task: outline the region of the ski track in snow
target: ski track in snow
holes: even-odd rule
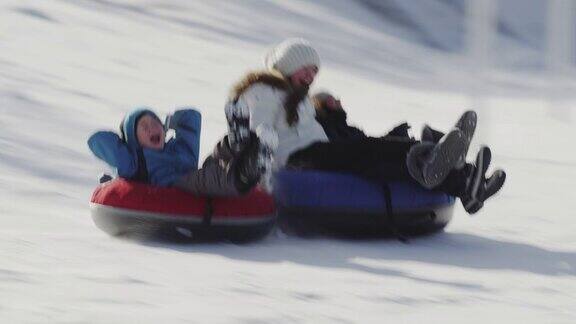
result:
[[[487,69],[480,80],[464,55],[431,47],[459,48],[459,31],[443,34],[448,22],[460,23],[459,1],[427,1],[425,7],[447,19],[446,25],[426,18],[417,2],[397,6],[411,23],[403,25],[381,18],[362,5],[372,1],[192,1],[64,0],[36,1],[5,0],[0,5],[0,314],[3,323],[117,323],[121,322],[168,323],[350,323],[395,322],[420,323],[431,319],[451,323],[521,322],[526,323],[573,323],[576,319],[576,231],[574,206],[576,174],[574,73],[551,78],[541,68],[540,26],[522,20],[514,13],[519,1],[506,0],[499,41],[498,69]],[[195,106],[204,114],[201,155],[205,156],[226,128],[222,109],[229,87],[247,70],[260,67],[263,52],[274,43],[288,36],[303,36],[317,44],[323,63],[316,87],[335,91],[349,110],[349,119],[376,136],[402,120],[410,121],[416,134],[424,122],[447,130],[465,108],[479,111],[479,131],[471,152],[482,143],[489,143],[494,151],[493,164],[506,168],[509,183],[477,216],[469,217],[458,205],[453,223],[442,234],[411,240],[410,245],[391,240],[300,239],[273,232],[262,241],[245,245],[217,244],[178,244],[150,241],[129,241],[107,237],[92,224],[87,203],[100,172],[107,169],[92,157],[85,143],[91,132],[103,128],[115,129],[125,112],[138,105],[150,105],[163,115],[176,107]],[[540,10],[536,3],[523,9],[532,20]],[[521,34],[527,25],[535,34]]]

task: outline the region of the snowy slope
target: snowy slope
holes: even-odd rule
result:
[[[421,322],[432,319],[449,323],[475,322],[572,323],[576,320],[576,231],[574,206],[576,174],[574,76],[553,77],[537,66],[524,71],[502,67],[508,60],[534,58],[538,38],[521,38],[499,31],[499,68],[485,68],[481,77],[474,74],[478,70],[458,48],[458,33],[445,33],[437,15],[455,26],[462,18],[457,1],[386,1],[418,25],[401,24],[366,6],[367,1],[295,0],[191,1],[163,0],[3,0],[0,4],[0,314],[1,323],[27,323],[214,322],[218,323]],[[410,120],[416,133],[423,122],[447,129],[466,107],[480,112],[479,141],[489,141],[495,153],[494,163],[507,169],[510,180],[502,193],[473,218],[457,207],[455,220],[443,235],[413,240],[408,246],[395,241],[345,241],[326,238],[307,240],[273,234],[261,242],[243,246],[227,244],[177,245],[158,242],[138,243],[109,238],[92,224],[87,203],[103,165],[91,156],[84,141],[94,129],[115,128],[126,111],[137,105],[150,105],[163,114],[179,106],[195,106],[203,112],[202,156],[206,154],[225,130],[222,107],[230,85],[249,69],[259,68],[263,53],[274,43],[288,36],[304,36],[317,45],[324,62],[316,86],[336,91],[348,108],[351,121],[378,135],[401,120]],[[506,10],[502,23],[520,30],[531,23]],[[539,4],[535,2],[522,8],[533,18]],[[430,39],[446,46],[430,46]],[[428,16],[419,4],[427,3]]]

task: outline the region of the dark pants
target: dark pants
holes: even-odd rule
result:
[[[380,182],[393,181],[414,181],[408,172],[406,164],[406,156],[411,147],[419,142],[410,139],[400,140],[390,140],[382,138],[367,138],[334,142],[317,142],[292,154],[287,161],[287,168],[306,169],[314,169],[350,173],[366,177]]]
[[[201,168],[197,170],[192,170],[178,180],[174,185],[181,189],[196,195],[207,196],[238,196],[247,192],[252,187],[242,184],[238,177],[238,168],[240,157],[238,154],[234,154],[230,148],[226,137],[224,137],[216,146],[213,152],[204,162]]]
[[[361,139],[347,140],[335,142],[317,142],[301,150],[294,152],[287,161],[287,168],[298,169],[311,169],[354,174],[379,183],[391,181],[404,181],[418,184],[408,172],[406,161],[407,154],[411,148],[420,142],[406,138],[379,138],[370,137]],[[465,178],[462,170],[453,170],[442,184],[435,188],[434,191],[440,191],[459,197],[465,189]]]

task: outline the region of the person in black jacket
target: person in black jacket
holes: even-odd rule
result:
[[[391,180],[412,181],[405,175],[409,173],[410,164],[401,159],[395,160],[391,157],[401,157],[401,152],[421,142],[420,147],[432,146],[439,142],[445,134],[425,124],[419,141],[407,133],[411,126],[405,122],[397,126],[384,136],[378,137],[367,136],[361,129],[349,125],[347,121],[347,115],[340,102],[336,97],[325,91],[314,94],[311,98],[316,112],[316,120],[320,123],[331,143],[338,143],[339,151],[335,152],[333,148],[328,150],[321,146],[303,150],[294,154],[288,161],[288,166],[306,169],[340,170],[345,169],[350,170],[359,175],[365,175],[368,179],[377,176]],[[466,211],[471,214],[475,213],[482,208],[484,201],[496,193],[504,183],[506,175],[503,170],[497,170],[488,179],[484,178],[491,159],[491,153],[489,148],[485,146],[480,149],[475,164],[460,162],[461,166],[451,171],[444,182],[433,190],[444,192],[459,197]],[[470,187],[476,187],[475,183],[482,184],[480,199],[470,197]],[[472,110],[463,114],[457,125],[461,124],[467,120],[475,120],[476,116]],[[350,151],[368,158],[360,160],[366,163],[358,163],[356,158],[350,155]],[[373,161],[386,161],[386,163],[373,163]],[[381,156],[388,156],[384,160]]]
[[[328,92],[324,91],[316,93],[312,96],[312,100],[316,113],[316,120],[320,123],[331,142],[362,139],[366,139],[369,137],[360,129],[354,126],[349,125],[347,121],[347,113],[343,108],[339,99]],[[387,140],[414,141],[414,138],[409,135],[408,131],[411,127],[405,122],[395,127],[382,138]],[[437,143],[444,134],[428,127],[431,132],[435,132],[436,137],[432,140],[432,138],[424,138]]]
[[[327,92],[320,92],[312,95],[312,100],[316,113],[316,120],[320,123],[329,139],[333,142],[343,139],[355,139],[366,138],[367,136],[363,131],[356,127],[348,125],[347,120],[347,114],[342,107],[340,100],[336,98]]]

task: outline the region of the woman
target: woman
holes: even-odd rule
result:
[[[485,148],[481,150],[477,159],[478,165],[464,164],[464,159],[475,128],[475,113],[464,113],[458,126],[449,132],[437,143],[363,138],[332,142],[316,119],[316,112],[307,93],[319,70],[320,60],[314,48],[303,39],[288,39],[271,50],[265,57],[266,71],[248,73],[234,88],[226,112],[231,123],[255,129],[263,125],[277,132],[279,145],[274,153],[274,169],[283,167],[319,169],[352,173],[381,182],[393,180],[415,181],[429,189],[435,188],[460,197],[467,211],[473,213],[480,209],[487,196],[485,192],[491,193],[502,186],[505,175],[501,170],[495,172],[497,183],[491,182],[491,190],[484,190],[489,183],[484,176],[490,158],[489,149]]]

